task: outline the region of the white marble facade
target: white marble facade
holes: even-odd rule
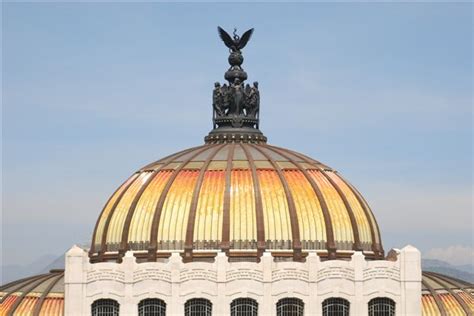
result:
[[[259,315],[276,315],[276,301],[286,297],[297,297],[304,301],[304,315],[322,315],[322,303],[326,298],[339,297],[347,299],[350,303],[350,315],[368,315],[368,302],[374,297],[387,297],[396,302],[396,315],[421,315],[421,269],[420,252],[412,246],[405,247],[391,260],[366,261],[362,253],[358,252],[353,254],[351,260],[339,260],[321,261],[315,253],[310,253],[304,263],[294,262],[275,262],[270,253],[264,253],[260,263],[242,262],[229,262],[224,253],[219,253],[214,263],[200,262],[183,263],[179,254],[175,253],[165,262],[155,262],[137,263],[132,253],[128,252],[121,263],[89,263],[87,251],[75,246],[66,253],[65,290],[65,315],[90,315],[92,302],[102,298],[111,298],[120,303],[120,315],[137,315],[138,302],[147,298],[160,298],[167,303],[167,315],[184,315],[184,303],[191,298],[206,298],[212,302],[213,315],[230,315],[230,301],[242,297],[249,297],[257,300]]]

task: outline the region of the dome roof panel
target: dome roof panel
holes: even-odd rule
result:
[[[233,158],[231,158],[235,161],[248,161],[247,155],[246,154],[241,146],[235,146],[235,147],[233,150]]]
[[[50,273],[38,275],[9,283],[0,287],[0,293],[2,293],[2,297],[0,300],[0,315],[37,315],[60,316],[64,314],[64,270],[51,270]]]
[[[148,239],[150,236],[152,221],[155,210],[155,205],[157,204],[161,194],[173,173],[169,170],[164,170],[162,171],[156,172],[156,174],[138,198],[128,229],[128,236],[127,240],[136,241],[146,241],[146,245],[143,244],[131,246],[135,249],[140,250],[146,250],[148,246]],[[130,209],[133,207],[130,204]]]
[[[326,238],[326,228],[324,222],[324,217],[322,209],[316,194],[312,188],[310,183],[301,170],[285,170],[284,175],[296,205],[297,214],[300,230],[300,237],[303,244],[303,248],[316,249],[308,245],[312,242],[322,243]]]
[[[422,316],[447,315],[471,315],[474,311],[474,285],[457,279],[436,273],[424,271],[422,275]]]
[[[226,236],[222,236],[223,241],[230,243],[229,247],[236,249],[256,249],[257,245],[257,224],[255,190],[252,174],[247,170],[231,170],[230,174],[229,203],[228,211],[224,215],[224,222],[229,224],[223,226],[223,232],[226,232]],[[226,200],[223,208],[227,209],[226,204]],[[227,225],[229,225],[229,229],[227,229]]]
[[[222,230],[218,228],[222,227],[224,203],[225,185],[225,170],[211,170],[206,170],[201,188],[199,192],[198,201],[196,210],[193,239],[195,240],[197,249],[203,248],[199,246],[206,241],[212,243],[216,243],[220,240],[222,240]],[[217,248],[217,243],[212,247]]]
[[[231,146],[224,146],[216,153],[213,159],[213,162],[220,161],[226,161],[228,158],[230,147]]]

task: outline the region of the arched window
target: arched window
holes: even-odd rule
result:
[[[257,316],[258,312],[258,304],[256,300],[249,298],[240,298],[233,300],[231,303],[231,316]]]
[[[322,305],[323,309],[323,316],[349,316],[349,311],[350,303],[346,299],[340,298],[329,298],[325,300],[324,300]]]
[[[163,300],[155,298],[151,298],[147,299],[141,300],[138,306],[138,312],[139,316],[165,316],[166,314],[166,304]]]
[[[116,301],[112,299],[100,299],[95,301],[94,301],[92,305],[91,306],[91,312],[92,316],[118,316],[119,314],[119,303]]]
[[[394,316],[395,314],[395,303],[392,299],[383,297],[379,297],[371,300],[370,300],[368,304],[369,316]]]
[[[277,310],[277,316],[302,316],[304,313],[304,303],[301,299],[295,298],[283,298],[278,301],[276,306]]]
[[[211,316],[212,314],[212,304],[209,300],[201,298],[196,298],[188,300],[185,304],[185,316]]]

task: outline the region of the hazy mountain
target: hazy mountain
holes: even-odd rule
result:
[[[27,277],[49,272],[52,269],[64,269],[65,263],[65,252],[61,255],[54,255],[50,254],[42,256],[34,261],[30,264],[24,265],[9,265],[1,266],[2,273],[1,277],[0,284],[5,284],[12,281]],[[80,247],[87,250],[89,246],[89,243],[84,243],[81,245],[77,245]]]
[[[48,272],[53,269],[64,269],[65,265],[65,254],[61,255],[63,256],[58,257],[53,261],[49,263],[46,267],[43,268],[40,273],[44,273]]]
[[[6,265],[1,267],[2,271],[2,277],[1,284],[5,284],[12,281],[37,274],[42,273],[44,268],[46,267],[59,257],[56,255],[48,254],[41,257],[35,260],[31,263],[26,265]]]
[[[459,266],[450,264],[446,262],[440,260],[432,259],[422,259],[422,270],[427,271],[435,272],[439,273],[472,283],[474,283],[474,264],[460,265]]]

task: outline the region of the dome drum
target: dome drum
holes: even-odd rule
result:
[[[300,262],[307,252],[314,251],[330,259],[347,257],[354,251],[363,251],[368,258],[384,258],[378,227],[372,212],[358,191],[335,171],[327,166],[296,152],[262,143],[234,142],[208,144],[188,149],[164,158],[141,169],[130,177],[112,196],[106,204],[96,224],[90,254],[91,262],[119,260],[127,250],[133,250],[137,257],[152,261],[176,251],[181,252],[184,261],[212,259],[218,251],[225,251],[231,260],[241,258],[258,261],[263,252],[268,251]]]

